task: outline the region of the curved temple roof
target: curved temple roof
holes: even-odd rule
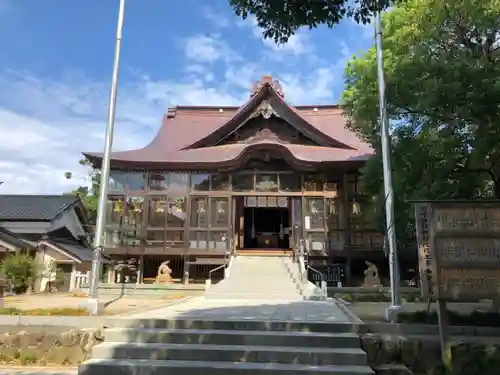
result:
[[[277,151],[290,162],[305,165],[314,165],[335,162],[365,161],[374,154],[370,146],[358,138],[356,134],[345,127],[346,121],[339,106],[292,106],[285,102],[280,84],[269,76],[264,76],[261,81],[254,84],[250,99],[240,107],[226,107],[180,106],[169,109],[157,134],[150,144],[141,149],[113,152],[111,156],[111,166],[117,168],[176,168],[197,169],[244,163],[253,151]],[[257,110],[265,117],[272,115],[265,110],[272,112],[291,124],[300,128],[301,132],[313,139],[317,140],[318,146],[291,144],[282,143],[277,140],[265,139],[247,144],[235,144],[217,145],[218,141],[255,116]],[[98,167],[102,160],[102,153],[86,152],[82,154]]]

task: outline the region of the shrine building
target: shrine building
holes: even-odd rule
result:
[[[248,101],[240,106],[178,106],[169,109],[157,134],[151,142],[142,149],[112,152],[107,216],[105,226],[105,255],[112,259],[125,261],[134,258],[139,270],[137,283],[153,283],[160,263],[169,259],[174,280],[197,281],[205,279],[210,270],[224,263],[231,252],[270,254],[291,252],[301,238],[306,240],[311,265],[323,271],[330,283],[350,283],[353,277],[362,279],[366,261],[385,263],[382,234],[368,224],[363,212],[368,201],[359,188],[360,168],[375,152],[346,127],[346,120],[339,105],[292,106],[287,101],[280,84],[268,75],[253,85]],[[85,152],[84,156],[97,168],[101,167],[102,153]]]

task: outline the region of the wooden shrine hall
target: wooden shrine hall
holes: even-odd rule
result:
[[[287,102],[280,83],[264,75],[251,89],[249,100],[240,106],[180,106],[169,108],[158,132],[151,143],[140,149],[112,152],[106,228],[105,254],[111,259],[122,260],[133,258],[138,266],[137,283],[153,282],[160,264],[168,259],[174,280],[186,279],[192,282],[205,279],[210,269],[222,264],[231,252],[287,252],[294,248],[298,237],[308,240],[309,261],[317,267],[328,269],[329,265],[342,265],[346,281],[362,276],[366,260],[384,263],[383,236],[368,224],[363,214],[368,200],[359,189],[359,170],[374,151],[345,126],[346,120],[339,105],[293,106]],[[85,152],[84,156],[97,168],[101,167],[102,153]]]

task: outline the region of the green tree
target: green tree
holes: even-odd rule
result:
[[[487,0],[481,1],[459,0],[448,2],[433,0],[409,0],[383,15],[384,62],[387,90],[387,107],[392,126],[392,162],[398,238],[403,241],[413,236],[413,212],[407,200],[424,199],[500,197],[500,67],[499,60],[500,0]],[[382,218],[384,199],[379,141],[377,72],[375,51],[373,47],[363,55],[352,59],[347,65],[343,98],[349,120],[349,126],[372,144],[376,151],[376,157],[369,161],[364,170],[363,186],[374,199],[373,214],[378,222],[383,223]]]
[[[0,272],[7,283],[9,285],[13,288],[16,293],[25,293],[34,282],[41,272],[41,266],[34,258],[26,254],[20,253],[9,255],[0,263]]]
[[[89,160],[84,158],[79,161],[79,164],[87,168],[87,175],[82,179],[88,183],[88,185],[81,186],[71,192],[70,194],[79,196],[82,200],[88,212],[89,216],[89,220],[91,224],[95,224],[97,207],[99,197],[100,175],[100,171],[94,168],[93,167]],[[64,177],[68,180],[76,179],[72,172],[65,172]]]
[[[290,37],[301,27],[315,28],[321,25],[325,25],[331,29],[343,19],[352,17],[356,22],[365,24],[370,22],[371,17],[377,8],[384,9],[399,1],[396,0],[359,0],[355,1],[341,0],[228,0],[236,14],[244,19],[251,15],[255,16],[258,26],[262,28],[264,37],[273,39],[278,43],[286,43]]]

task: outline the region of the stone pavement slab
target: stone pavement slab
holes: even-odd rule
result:
[[[278,321],[324,322],[333,323],[348,323],[352,322],[349,316],[342,311],[334,301],[290,301],[270,300],[207,299],[203,297],[196,297],[184,302],[171,306],[167,306],[121,317],[116,319],[182,319],[205,320],[233,320]]]

